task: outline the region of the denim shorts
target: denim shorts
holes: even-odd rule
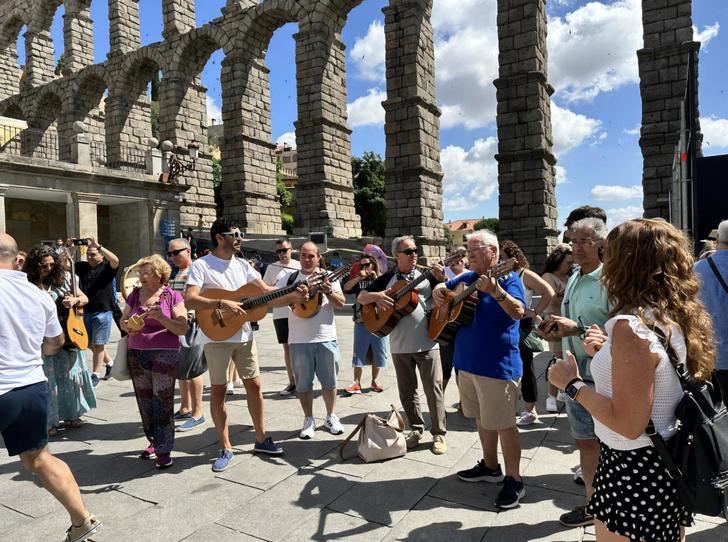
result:
[[[371,349],[374,364],[375,366],[381,369],[386,367],[388,354],[388,337],[379,337],[369,332],[362,323],[354,323],[354,337],[353,356],[352,363],[354,367],[361,367],[371,364],[371,360],[368,354]]]
[[[583,406],[567,397],[566,399],[565,408],[573,439],[581,440],[593,440],[597,438],[594,429],[594,422],[592,416]]]
[[[89,334],[91,345],[105,345],[109,343],[113,321],[113,311],[106,311],[104,312],[88,312],[84,313],[84,323]]]
[[[10,457],[24,453],[41,450],[47,445],[47,439],[48,397],[49,393],[47,381],[37,383],[14,389],[0,396],[0,430]]]
[[[291,363],[294,372],[297,392],[307,392],[313,389],[314,373],[324,390],[337,389],[337,377],[340,359],[340,354],[337,340],[319,343],[297,344],[289,344]]]

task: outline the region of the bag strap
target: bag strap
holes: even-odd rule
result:
[[[294,272],[296,273],[291,273],[288,278],[287,281],[287,286],[289,286],[293,285],[298,277],[299,273],[299,271]]]
[[[712,255],[706,258],[706,259],[717,278],[719,282],[725,291],[728,294],[728,285],[723,277],[719,271],[714,261],[713,262]]]
[[[345,448],[350,441],[354,438],[359,431],[363,429],[364,425],[369,414],[367,414],[350,434],[341,444],[339,447],[339,455],[343,461],[356,457],[356,454],[345,458],[344,452]]]
[[[396,416],[398,423],[398,427],[394,427],[392,428],[396,430],[399,432],[403,432],[405,428],[405,425],[404,420],[402,416],[396,407],[393,404],[389,405],[391,406],[392,411]]]

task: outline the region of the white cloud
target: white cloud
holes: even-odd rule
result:
[[[595,185],[591,191],[591,196],[598,200],[627,200],[641,198],[643,194],[643,190],[641,185],[626,186],[610,185]]]
[[[701,48],[706,46],[709,42],[719,34],[720,26],[718,22],[715,22],[712,26],[707,26],[700,32],[697,27],[693,26],[694,40],[701,42],[702,47]]]
[[[554,153],[557,157],[566,153],[572,149],[580,145],[590,138],[596,138],[598,139],[602,137],[599,131],[601,124],[600,120],[591,118],[560,107],[554,102],[551,103],[552,123],[552,127],[554,143]]]
[[[641,133],[641,125],[639,124],[634,127],[630,129],[625,129],[624,128],[623,133],[630,135],[640,135]]]
[[[621,223],[634,218],[639,218],[643,216],[643,210],[642,206],[627,206],[620,208],[611,208],[606,210],[607,216],[607,225],[609,229],[613,228]]]
[[[444,173],[443,185],[444,197],[444,211],[453,212],[475,209],[483,202],[491,198],[498,191],[497,164],[494,158],[497,149],[497,139],[493,137],[485,139],[477,139],[468,151],[458,146],[448,146],[441,151],[441,162]]]
[[[368,81],[383,82],[385,78],[385,56],[386,52],[384,26],[381,21],[375,20],[370,25],[367,34],[361,38],[357,38],[350,54],[351,59],[357,68],[357,73],[360,78]]]
[[[216,124],[221,124],[223,121],[221,108],[211,96],[207,95],[206,99],[207,113],[207,117],[209,125]]]
[[[383,125],[385,121],[385,112],[382,103],[387,97],[386,92],[378,89],[369,89],[368,94],[355,99],[352,103],[348,104],[348,123],[351,128],[369,125]]]
[[[275,142],[277,146],[278,145],[285,144],[295,149],[296,147],[296,136],[295,132],[287,132],[278,137]]]
[[[556,185],[568,184],[568,177],[566,168],[560,165],[555,165],[555,181]]]
[[[700,117],[700,123],[701,131],[703,134],[703,146],[711,151],[717,149],[728,148],[728,119],[722,119],[711,116],[709,117]]]

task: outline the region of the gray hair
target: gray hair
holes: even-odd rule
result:
[[[192,249],[188,240],[184,238],[177,238],[172,240],[167,244],[170,245],[173,243],[177,243],[181,244],[185,247],[183,248]]]
[[[723,220],[718,227],[718,243],[724,245],[728,245],[728,220]]]
[[[399,246],[404,242],[408,240],[414,241],[414,237],[410,235],[404,235],[393,239],[391,247],[391,252],[393,257],[395,257],[399,250]]]
[[[0,233],[0,262],[7,264],[12,264],[15,260],[18,254],[18,247],[16,241],[8,234]]]
[[[573,223],[569,229],[573,231],[582,230],[587,230],[591,232],[595,240],[605,240],[608,234],[608,229],[605,223],[601,220],[597,218],[584,218]]]
[[[472,239],[481,241],[485,246],[499,247],[498,239],[495,233],[490,230],[486,229],[480,229],[468,235],[467,238],[468,241]]]

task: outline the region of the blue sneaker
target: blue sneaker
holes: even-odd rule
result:
[[[219,456],[215,461],[212,466],[212,472],[221,472],[226,470],[230,465],[233,458],[233,454],[232,450],[228,450],[222,449]]]
[[[93,388],[96,388],[98,385],[100,380],[99,376],[95,373],[92,373],[91,376],[91,380]]]
[[[267,437],[262,443],[256,442],[253,449],[253,453],[263,453],[271,455],[279,455],[283,454],[283,448],[275,443],[271,437]]]
[[[192,414],[190,412],[184,413],[178,410],[178,411],[174,413],[174,419],[175,421],[186,420],[192,418]]]
[[[175,429],[178,432],[184,432],[189,431],[201,425],[205,424],[206,421],[203,415],[198,420],[192,417],[188,418],[185,422]]]

